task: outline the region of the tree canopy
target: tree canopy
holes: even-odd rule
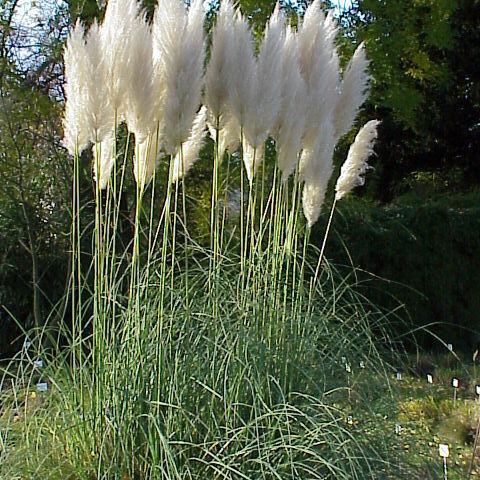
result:
[[[436,176],[440,184],[461,189],[480,182],[480,165],[477,152],[480,145],[480,71],[478,59],[480,55],[480,3],[476,0],[390,0],[383,2],[372,0],[358,0],[342,15],[346,37],[355,42],[366,41],[373,79],[370,98],[365,108],[365,117],[374,116],[384,121],[379,139],[375,181],[368,190],[373,197],[386,201],[415,183],[415,179]]]

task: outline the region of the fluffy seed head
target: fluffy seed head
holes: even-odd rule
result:
[[[232,52],[236,40],[233,34],[234,7],[230,0],[222,0],[216,22],[212,35],[212,41],[210,58],[206,73],[205,86],[205,99],[209,114],[213,117],[213,122],[217,118],[224,114],[229,95],[229,89],[231,72],[231,68],[230,64]]]
[[[250,97],[246,104],[244,130],[246,138],[251,145],[258,148],[265,142],[274,124],[281,106],[282,80],[282,49],[284,41],[284,20],[277,5],[266,27],[264,37],[261,43],[258,56],[255,62],[253,81],[250,87]]]
[[[366,57],[364,44],[362,42],[356,50],[345,71],[340,87],[334,114],[335,136],[337,140],[350,130],[357,115],[360,107],[364,102],[367,96],[370,78],[367,70],[369,62]]]
[[[125,40],[129,47],[130,54],[129,59],[129,73],[128,82],[126,88],[124,105],[125,117],[129,130],[137,136],[146,137],[152,132],[155,125],[156,110],[153,83],[153,67],[152,38],[150,29],[145,20],[144,15],[138,15],[130,20],[131,26],[129,31],[129,35]]]
[[[258,167],[261,163],[264,157],[264,144],[262,144],[258,147],[255,147],[248,142],[244,136],[242,147],[243,160],[250,185],[252,185],[254,175]]]
[[[130,76],[134,73],[130,65],[133,53],[128,40],[135,22],[131,22],[139,15],[139,5],[137,0],[109,0],[101,27],[102,47],[101,51],[103,51],[106,73],[105,93],[109,98],[113,108],[117,113],[119,120],[124,115],[122,110],[124,98],[130,82]]]
[[[282,179],[286,180],[298,165],[298,155],[300,151],[302,138],[304,132],[306,119],[305,112],[307,107],[306,98],[306,85],[300,73],[298,59],[298,43],[296,33],[288,26],[285,35],[285,39],[282,50],[282,70],[281,74],[282,82],[280,107],[275,124],[272,130],[272,135],[275,139],[278,156],[278,165],[282,173]]]
[[[202,146],[205,134],[207,113],[207,108],[203,105],[195,118],[189,138],[182,146],[181,151],[177,152],[174,161],[172,181],[175,183],[181,178],[188,173],[198,158],[199,153]]]
[[[180,0],[160,0],[155,12],[153,26],[154,50],[154,58],[157,68],[161,70],[164,81],[164,95],[162,108],[163,112],[164,144],[168,152],[173,153],[180,145],[188,139],[194,117],[200,103],[203,77],[204,45],[204,33],[203,28],[204,16],[202,0],[194,0],[190,7],[188,15],[183,4]]]
[[[63,144],[67,149],[71,155],[80,154],[87,146],[89,142],[88,137],[87,108],[86,108],[85,97],[88,79],[88,66],[86,48],[84,38],[84,29],[81,23],[78,22],[69,34],[64,50],[64,58],[65,80],[64,88],[66,100],[63,122],[64,134]]]
[[[108,97],[103,90],[103,86],[106,82],[107,76],[102,48],[102,44],[99,26],[95,21],[91,26],[86,37],[86,50],[88,62],[88,68],[87,87],[85,90],[85,99],[88,117],[89,129],[89,134],[91,142],[102,142],[105,137],[113,131],[114,115],[114,110]]]
[[[235,41],[234,47],[231,51],[229,66],[230,73],[229,96],[229,108],[231,112],[236,118],[239,124],[243,127],[245,126],[247,117],[247,112],[256,108],[253,103],[252,86],[255,79],[255,71],[256,67],[255,62],[253,37],[247,20],[238,10],[235,15],[232,33],[234,37]]]
[[[301,178],[305,183],[303,193],[303,209],[309,228],[318,220],[321,210],[327,189],[333,170],[333,155],[335,146],[333,125],[330,123],[325,123],[319,127],[319,132],[315,143],[312,148],[304,149],[301,156],[300,163],[300,172]]]
[[[218,133],[218,149],[219,163],[223,160],[224,155],[227,151],[231,153],[237,149],[240,143],[241,135],[241,128],[236,118],[232,115],[227,113],[222,116],[223,121]],[[211,137],[215,142],[217,139],[216,124],[209,120],[207,123],[208,129]],[[207,113],[207,119],[209,116]]]
[[[316,125],[330,122],[336,102],[336,91],[339,80],[339,62],[334,42],[337,31],[337,27],[332,12],[326,18],[322,11],[319,0],[315,0],[307,9],[305,17],[298,34],[300,71],[306,84],[307,92],[306,127],[304,139],[307,148],[312,148],[316,138]]]
[[[152,133],[145,135],[139,134],[135,134],[136,143],[134,161],[134,176],[137,183],[143,188],[149,183],[152,178],[156,168],[160,150],[159,135],[158,129],[155,129]]]
[[[106,188],[115,161],[114,150],[114,142],[115,144],[114,132],[112,131],[107,134],[101,143],[95,143],[92,148],[93,160],[94,178],[98,183],[98,187],[102,190]]]
[[[363,176],[369,168],[367,162],[368,158],[372,155],[375,141],[377,137],[377,128],[380,122],[376,120],[371,120],[361,128],[349,150],[347,158],[341,168],[341,172],[336,184],[336,198],[338,201],[354,188],[364,184],[365,180]]]

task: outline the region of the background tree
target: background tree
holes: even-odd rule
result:
[[[11,321],[4,321],[11,315],[26,326],[42,327],[56,297],[65,287],[65,267],[68,263],[68,236],[71,169],[61,144],[60,125],[61,106],[58,101],[61,91],[61,47],[67,23],[63,11],[52,8],[50,17],[33,16],[24,24],[21,3],[15,0],[2,2],[0,44],[0,240],[0,304],[0,317],[7,341],[15,336]]]
[[[371,96],[365,108],[365,118],[379,117],[383,122],[376,150],[379,160],[376,164],[375,182],[368,182],[367,190],[374,197],[386,202],[405,190],[417,179],[431,178],[437,186],[460,189],[476,185],[480,180],[480,165],[477,152],[480,145],[480,71],[478,59],[480,55],[480,2],[476,0],[390,0],[384,3],[373,0],[357,0],[342,15],[346,38],[366,42],[373,78]],[[346,44],[348,48],[352,48],[350,39]]]

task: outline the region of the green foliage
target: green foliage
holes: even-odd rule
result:
[[[440,86],[445,85],[450,79],[451,74],[445,56],[446,52],[453,48],[454,34],[452,30],[451,19],[457,7],[456,0],[434,1],[400,1],[378,2],[370,0],[360,0],[358,4],[358,13],[365,19],[365,23],[358,25],[357,35],[360,40],[366,41],[373,74],[375,80],[371,101],[376,106],[391,109],[393,118],[397,121],[416,131],[421,127],[419,110],[428,100],[426,86],[433,82]]]
[[[480,114],[480,70],[478,60],[480,53],[480,26],[476,20],[480,13],[480,2],[465,0],[395,0],[384,2],[369,0],[358,0],[342,17],[345,35],[343,42],[348,53],[352,50],[352,38],[357,43],[365,40],[373,78],[370,97],[359,122],[378,117],[382,122],[376,149],[378,156],[373,182],[368,182],[367,191],[369,196],[382,201],[390,201],[397,193],[397,187],[404,177],[417,170],[445,173],[458,167],[464,174],[461,182],[467,188],[480,182],[480,169],[476,154],[480,145],[480,130],[477,125]]]
[[[348,265],[348,270],[352,261],[358,271],[359,282],[364,286],[367,296],[380,304],[391,306],[398,301],[405,305],[413,323],[407,330],[429,325],[428,330],[448,343],[454,343],[460,350],[473,351],[480,333],[480,303],[477,288],[480,281],[480,237],[472,233],[480,230],[480,200],[478,190],[466,194],[430,196],[429,190],[423,196],[419,193],[399,197],[394,203],[384,207],[363,201],[348,199],[339,204],[334,223],[334,234],[330,236],[325,255],[333,261]],[[417,331],[416,339],[427,348],[438,343],[430,333]],[[319,225],[316,234],[318,243],[323,238],[324,226]]]

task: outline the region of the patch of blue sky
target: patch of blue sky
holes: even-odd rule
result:
[[[335,14],[338,15],[347,10],[352,6],[353,2],[353,0],[330,0],[330,2],[334,8],[335,10]]]
[[[13,56],[19,65],[24,65],[28,68],[33,60],[37,61],[42,57],[41,52],[44,40],[48,39],[49,27],[49,22],[61,8],[65,6],[65,0],[18,0],[12,21],[12,26],[15,32],[15,37],[12,39],[11,48]]]

